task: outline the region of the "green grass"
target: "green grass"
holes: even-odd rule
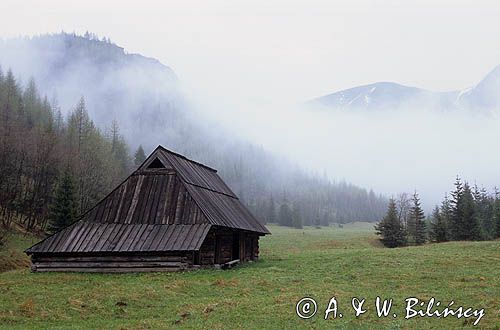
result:
[[[116,274],[85,274],[31,273],[26,269],[0,273],[0,327],[9,329],[50,328],[155,329],[159,328],[252,329],[338,328],[355,329],[386,328],[390,329],[471,328],[473,320],[425,318],[404,319],[404,299],[412,296],[427,300],[434,296],[446,306],[451,299],[458,305],[485,308],[486,312],[478,327],[500,329],[500,242],[458,242],[394,249],[382,248],[373,233],[371,224],[357,223],[339,228],[307,229],[299,230],[269,226],[273,235],[261,239],[261,261],[226,271],[208,270],[178,273]],[[314,297],[318,301],[319,313],[309,320],[300,320],[295,313],[295,303],[304,296]],[[393,312],[400,314],[397,318],[376,318],[373,301],[377,295],[386,298],[394,298]],[[338,299],[343,318],[324,320],[321,315],[332,295]],[[355,319],[350,304],[351,297],[366,297],[367,313]]]

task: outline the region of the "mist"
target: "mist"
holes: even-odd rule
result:
[[[478,114],[467,111],[450,112],[445,109],[425,108],[406,108],[372,112],[351,112],[343,110],[305,108],[301,106],[285,105],[252,106],[235,104],[225,110],[218,107],[218,117],[236,132],[244,135],[246,139],[265,146],[274,152],[279,153],[318,173],[326,173],[330,178],[341,179],[370,188],[389,196],[395,196],[400,192],[418,191],[427,210],[439,203],[445,193],[450,191],[457,175],[472,184],[476,183],[491,191],[500,181],[500,153],[496,152],[500,134],[500,119],[496,113]]]
[[[494,111],[482,112],[471,109],[454,109],[440,108],[430,100],[424,103],[374,111],[361,111],[350,109],[336,109],[283,100],[266,102],[248,97],[249,91],[237,81],[224,98],[208,91],[202,92],[193,87],[196,83],[179,79],[172,69],[153,59],[128,53],[116,45],[95,40],[81,41],[102,49],[93,55],[76,47],[68,48],[67,42],[60,38],[48,37],[49,42],[36,39],[17,39],[4,41],[1,45],[0,65],[5,69],[12,68],[24,83],[33,75],[48,98],[55,98],[62,112],[67,115],[82,95],[86,98],[89,112],[105,132],[113,120],[117,120],[128,143],[134,150],[141,144],[149,151],[161,144],[209,164],[232,168],[239,157],[244,157],[247,167],[254,167],[252,176],[267,170],[273,179],[266,183],[265,191],[280,190],[300,167],[316,177],[326,177],[335,182],[349,182],[388,196],[395,196],[399,193],[418,191],[428,211],[451,189],[456,176],[491,190],[499,183],[500,154],[494,152],[496,143],[500,137],[500,120]],[[491,98],[495,98],[494,88],[489,87]],[[115,61],[115,52],[121,60]],[[258,152],[258,157],[248,156]]]

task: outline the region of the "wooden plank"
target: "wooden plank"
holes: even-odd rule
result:
[[[172,176],[170,175],[162,177],[161,189],[159,194],[159,198],[158,205],[155,216],[155,223],[160,224],[164,223],[163,222],[163,217],[166,204],[168,202],[166,193],[167,189],[168,183]]]
[[[155,207],[154,206],[155,195],[158,190],[158,183],[159,177],[157,176],[151,176],[151,180],[152,182],[148,192],[148,196],[145,205],[142,215],[142,221],[140,222],[150,224],[154,223],[150,217],[151,209]]]
[[[110,213],[112,207],[113,201],[115,195],[114,193],[110,195],[109,195],[104,202],[105,206],[105,209],[102,217],[101,222],[108,222],[109,213]]]
[[[100,239],[102,234],[106,229],[108,225],[103,223],[99,223],[95,225],[96,228],[90,237],[86,237],[89,238],[85,240],[88,241],[80,247],[81,251],[86,252],[92,251],[92,249],[99,240]]]
[[[130,236],[129,238],[125,243],[122,248],[122,251],[133,251],[133,247],[138,239],[139,239],[148,226],[144,224],[140,224],[137,229],[137,233],[133,239],[130,239]]]
[[[171,195],[169,202],[170,206],[168,212],[168,219],[167,224],[174,224],[175,214],[177,203],[180,186],[180,182],[176,176],[173,182],[172,190]]]
[[[132,176],[127,182],[126,190],[125,194],[123,198],[123,202],[119,217],[117,217],[117,220],[121,223],[126,223],[127,217],[131,207],[132,202],[136,187],[137,184],[140,176]]]
[[[144,212],[150,192],[150,189],[152,185],[152,181],[153,177],[149,176],[143,176],[144,179],[140,193],[138,202],[132,219],[132,223],[144,223]]]
[[[163,261],[133,261],[111,262],[95,262],[87,261],[85,262],[81,261],[79,262],[39,262],[35,263],[36,267],[45,268],[108,268],[117,268],[124,267],[128,268],[137,267],[143,268],[144,267],[179,267],[185,264],[179,261],[175,262]]]
[[[113,192],[113,200],[111,204],[111,208],[108,215],[106,219],[106,222],[110,223],[114,223],[118,207],[121,201],[122,186],[121,186]]]
[[[33,260],[34,263],[39,262],[109,262],[136,261],[140,262],[151,261],[165,261],[174,262],[181,261],[185,252],[173,252],[169,255],[133,255],[129,254],[117,255],[98,255],[74,256],[56,256],[34,257]]]
[[[79,243],[82,236],[83,235],[86,233],[86,228],[88,227],[88,223],[86,222],[82,222],[78,224],[78,231],[71,243],[65,248],[66,249],[64,250],[69,252],[73,250],[75,246]]]
[[[132,222],[132,218],[135,212],[136,207],[138,202],[143,180],[144,180],[144,176],[138,176],[137,182],[134,188],[134,191],[132,199],[131,204],[126,217],[125,222],[126,223],[130,224]]]
[[[163,186],[166,179],[166,177],[164,176],[158,176],[157,179],[156,188],[154,194],[153,204],[150,210],[148,217],[148,223],[155,224],[157,223],[156,218],[157,211],[159,207],[160,201],[161,193],[163,190]]]
[[[171,235],[174,233],[174,226],[167,226],[167,230],[161,240],[158,244],[157,251],[163,250],[167,250],[166,247],[167,242],[169,242],[170,238],[174,236]]]
[[[128,185],[129,184],[125,183],[121,185],[119,197],[120,196],[118,205],[116,211],[113,215],[113,222],[116,223],[121,223],[120,218],[124,204],[125,197],[127,193],[127,189]]]
[[[118,232],[116,234],[112,239],[108,246],[105,246],[107,252],[108,251],[114,251],[117,245],[120,241],[123,236],[124,235],[128,232],[127,231],[129,225],[123,224],[117,224],[117,226],[119,226]]]
[[[185,194],[185,189],[183,184],[180,184],[179,192],[178,193],[176,207],[175,206],[174,224],[180,224],[180,220],[182,216],[184,204]]]
[[[116,224],[112,223],[111,225],[113,228],[111,232],[109,234],[104,244],[100,248],[98,247],[97,246],[95,251],[112,251],[112,249],[111,244],[116,243],[115,238],[121,234],[122,228],[122,227],[126,225],[120,224]]]
[[[124,268],[36,268],[32,271],[39,272],[68,272],[91,273],[125,273],[148,272],[169,272],[189,270],[188,265],[187,266],[177,268],[173,267],[159,267],[137,268],[139,267],[128,268],[122,267]]]
[[[89,240],[92,233],[94,231],[97,229],[97,223],[88,222],[84,233],[80,236],[79,241],[72,249],[73,253],[75,251],[79,251],[83,244],[86,244],[87,240]]]
[[[148,251],[152,250],[152,251],[156,250],[156,248],[159,242],[165,233],[167,229],[167,226],[163,225],[157,225],[157,229],[155,232],[155,236],[148,240],[148,242],[144,245],[143,249],[144,251]]]
[[[134,235],[135,237],[136,231],[136,226],[139,226],[137,225],[132,225],[128,224],[126,225],[126,229],[125,231],[118,242],[117,243],[113,250],[114,251],[121,251],[122,248],[126,241],[127,242],[129,238],[129,236]]]
[[[156,237],[161,231],[161,225],[149,225],[152,226],[152,230],[150,231],[143,244],[139,247],[141,251],[149,251],[149,247],[150,247],[153,241]]]
[[[148,224],[150,225],[146,225],[146,228],[142,234],[136,241],[132,249],[134,251],[142,251],[142,247],[144,244],[148,239],[152,231],[156,229],[156,226],[154,225]]]

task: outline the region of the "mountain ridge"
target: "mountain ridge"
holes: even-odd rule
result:
[[[498,65],[485,76],[477,85],[461,90],[456,90],[445,92],[438,92],[392,82],[383,81],[349,88],[315,98],[306,102],[306,106],[319,106],[323,108],[353,111],[397,110],[403,108],[414,108],[423,107],[445,111],[468,110],[474,110],[482,112],[489,112],[500,106],[500,93],[495,92],[500,90],[500,65]]]

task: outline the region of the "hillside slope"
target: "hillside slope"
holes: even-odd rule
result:
[[[68,113],[83,94],[91,117],[103,131],[116,119],[124,136],[133,149],[142,144],[148,153],[159,144],[218,169],[220,174],[229,185],[261,219],[272,218],[271,213],[276,213],[282,203],[293,204],[304,223],[311,223],[320,216],[325,221],[379,220],[385,210],[385,198],[354,185],[342,182],[336,183],[309,175],[290,162],[273,156],[263,149],[230,135],[214,119],[200,118],[200,109],[194,109],[179,90],[176,76],[170,68],[153,59],[139,55],[129,54],[122,48],[106,40],[100,40],[93,36],[81,36],[63,33],[0,42],[0,65],[5,71],[10,67],[25,82],[33,75],[42,93],[49,96],[56,95],[63,113]]]

